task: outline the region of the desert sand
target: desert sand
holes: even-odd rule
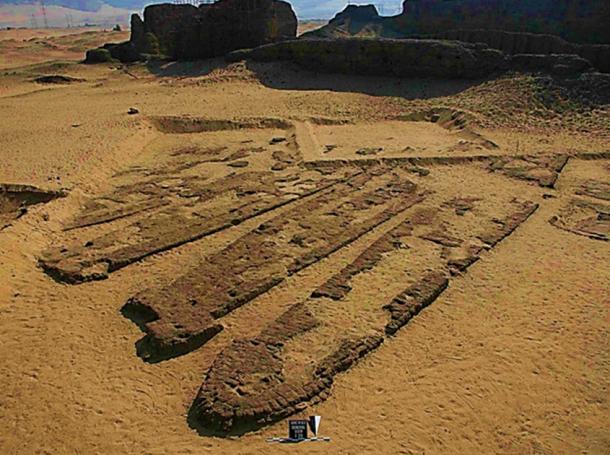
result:
[[[24,29],[0,30],[0,71],[29,64],[37,64],[49,61],[74,60],[81,60],[85,51],[93,46],[99,46],[107,42],[119,42],[128,38],[129,32],[106,31],[96,27],[82,27],[78,28]]]
[[[610,172],[610,106],[579,107],[558,95],[552,102],[540,97],[540,81],[536,76],[509,74],[485,81],[417,80],[326,75],[299,71],[289,65],[207,62],[82,66],[82,49],[113,39],[106,32],[62,34],[43,39],[57,46],[23,45],[23,31],[2,31],[0,49],[0,184],[30,185],[51,195],[46,203],[21,186],[23,202],[41,202],[24,207],[6,196],[0,210],[0,454],[49,454],[360,453],[449,454],[480,453],[604,454],[610,452],[610,253],[608,211]],[[302,303],[319,325],[286,341],[282,359],[286,379],[298,383],[346,339],[380,336],[385,342],[332,380],[332,387],[296,416],[322,415],[320,433],[332,442],[288,446],[266,443],[266,438],[287,435],[285,418],[237,436],[207,435],[193,424],[188,413],[216,359],[240,357],[230,349],[234,340],[261,339],[293,305]],[[216,321],[223,329],[201,345],[152,361],[135,348],[147,329],[157,341],[175,335],[151,324],[136,325],[120,312],[133,297],[162,313],[161,323],[183,321],[166,305],[188,298],[191,286],[230,283],[242,263],[250,264],[237,294],[274,276],[282,281],[237,303]],[[391,310],[395,324],[404,315],[392,299],[430,273],[443,273],[449,286],[391,336],[383,334]],[[275,261],[251,265],[266,245],[251,238],[263,225],[278,226],[277,236],[265,234]],[[274,264],[311,260],[309,240],[325,252],[289,274]],[[322,291],[342,270],[347,295],[331,298]],[[300,238],[298,224],[309,220],[320,229]],[[64,75],[59,84],[36,82],[43,75]],[[221,194],[208,202],[195,198],[205,190]],[[183,323],[200,330],[201,313]],[[259,176],[272,179],[271,190],[259,187]],[[239,223],[222,218],[240,207]]]

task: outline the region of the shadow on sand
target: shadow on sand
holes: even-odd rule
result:
[[[264,62],[245,61],[245,70],[250,73],[266,87],[279,90],[288,90],[309,91],[320,90],[350,93],[361,93],[373,96],[383,96],[398,97],[411,100],[436,98],[454,95],[474,86],[481,84],[484,80],[413,78],[383,77],[322,73],[306,70],[290,62]],[[187,62],[152,61],[147,64],[148,70],[157,77],[194,78],[207,76],[214,71],[223,70],[230,72],[235,65],[244,65],[240,63],[228,63],[221,58]],[[233,71],[244,71],[243,66]]]
[[[280,62],[264,63],[247,61],[246,66],[258,79],[262,84],[270,88],[282,90],[325,90],[338,92],[361,93],[374,96],[384,96],[399,97],[407,99],[426,99],[453,95],[463,91],[470,87],[481,84],[482,80],[437,79],[419,78],[406,78],[323,73],[305,70],[294,64],[287,62]]]
[[[212,71],[226,68],[229,64],[222,58],[215,58],[206,60],[188,61],[150,60],[146,63],[146,67],[151,74],[158,77],[193,78],[209,75]]]
[[[279,417],[268,422],[257,423],[253,422],[249,424],[236,425],[229,431],[224,431],[217,428],[206,427],[198,420],[196,405],[196,401],[195,399],[187,411],[187,424],[192,430],[196,431],[199,436],[228,438],[229,437],[242,436],[246,434],[255,433],[262,429],[280,421],[284,419]]]

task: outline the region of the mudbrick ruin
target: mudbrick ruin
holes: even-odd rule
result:
[[[188,4],[162,4],[147,6],[144,11],[144,20],[135,13],[131,19],[131,41],[116,45],[112,44],[88,52],[87,61],[92,63],[113,58],[126,62],[140,60],[146,55],[158,55],[178,59],[197,59],[221,56],[232,50],[255,47],[274,42],[296,38],[297,26],[297,18],[289,3],[279,0],[257,0],[253,1],[231,0],[221,0],[215,3],[202,4],[198,7]]]
[[[472,116],[463,112],[441,108],[401,115],[392,122],[434,124],[454,135],[462,147],[449,146],[448,154],[437,156],[387,157],[388,147],[377,147],[372,158],[353,151],[355,159],[333,159],[316,136],[357,126],[347,120],[324,118],[271,118],[207,119],[192,117],[150,117],[151,125],[176,143],[163,161],[133,166],[113,176],[114,190],[89,200],[78,215],[64,226],[64,241],[40,256],[40,266],[56,280],[74,284],[104,278],[149,256],[184,245],[265,215],[266,219],[235,240],[185,270],[169,284],[150,287],[128,298],[121,312],[141,328],[144,336],[136,343],[137,353],[146,362],[161,362],[202,348],[224,330],[227,316],[265,296],[287,280],[299,280],[302,272],[358,245],[360,252],[297,301],[280,304],[258,335],[236,340],[217,354],[189,411],[190,425],[221,434],[242,434],[298,412],[330,396],[336,375],[345,372],[395,334],[425,307],[434,303],[455,278],[464,274],[538,210],[538,192],[553,189],[558,176],[571,158],[594,160],[610,158],[607,152],[583,154],[509,155],[500,153],[498,146],[471,128]],[[557,228],[606,242],[610,232],[607,183],[589,179],[574,186],[572,201],[548,221]],[[222,147],[183,146],[182,135],[206,137],[213,145],[216,135],[222,134]],[[371,290],[371,282],[376,293],[377,308],[362,308],[357,305]],[[455,178],[464,172],[484,183],[470,187],[460,186]],[[222,169],[220,178],[210,179],[205,169]],[[520,197],[502,189],[518,185]],[[460,188],[452,197],[446,197],[448,187]],[[237,140],[246,131],[252,140]]]
[[[508,14],[499,16],[508,21],[493,31],[486,22],[487,10],[479,8],[479,2],[464,2],[406,1],[403,13],[393,17],[380,17],[374,6],[349,6],[326,26],[296,38],[297,19],[289,3],[278,0],[258,0],[254,2],[235,0],[222,0],[213,4],[191,5],[162,4],[148,6],[144,12],[144,21],[135,13],[131,20],[131,37],[128,42],[108,45],[88,51],[85,63],[97,63],[117,60],[127,63],[154,58],[169,58],[175,60],[190,60],[228,55],[229,62],[247,59],[263,61],[284,60],[324,72],[409,77],[478,78],[505,71],[545,72],[562,76],[576,76],[586,72],[610,72],[610,39],[604,27],[598,27],[610,13],[603,2],[595,2],[594,8],[599,19],[592,22],[579,16],[567,24],[550,21],[545,22],[547,28],[523,28],[517,18],[522,14],[534,14],[525,3],[498,1],[488,7],[505,9]],[[570,7],[546,1],[538,5],[535,14],[562,17],[562,8]],[[451,18],[457,15],[454,9],[459,2],[459,12],[468,11],[466,20],[454,24]]]
[[[324,27],[304,34],[302,39],[315,38],[333,39],[351,37],[404,39],[409,38],[420,38],[454,40],[466,43],[479,43],[501,51],[508,56],[520,55],[539,56],[537,66],[544,65],[542,56],[550,56],[554,54],[579,56],[602,72],[610,72],[610,35],[605,25],[610,19],[610,4],[602,0],[589,1],[585,7],[576,0],[530,2],[526,0],[495,0],[483,2],[476,0],[449,1],[431,0],[406,0],[404,4],[402,13],[392,17],[381,17],[373,5],[364,6],[350,5]],[[519,67],[519,61],[515,61],[515,67]]]

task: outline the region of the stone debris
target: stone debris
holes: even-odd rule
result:
[[[490,170],[503,173],[507,176],[523,180],[536,182],[541,187],[553,188],[559,175],[568,161],[569,157],[565,155],[544,155],[542,156],[528,156],[512,157],[508,156],[496,157],[491,158]]]
[[[581,199],[573,199],[565,206],[560,210],[559,214],[552,217],[549,221],[552,225],[556,227],[572,233],[588,237],[595,240],[610,241],[610,204],[596,203]]]

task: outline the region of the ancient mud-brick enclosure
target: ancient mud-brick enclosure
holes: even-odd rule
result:
[[[233,50],[248,48],[285,40],[295,39],[297,32],[297,18],[289,3],[281,0],[217,0],[213,2],[201,2],[198,7],[186,2],[179,4],[170,3],[154,4],[146,7],[142,18],[137,13],[131,16],[131,36],[129,41],[117,45],[109,44],[87,53],[87,61],[93,63],[105,60],[107,55],[122,61],[132,62],[145,59],[147,55],[156,55],[179,59],[190,60],[222,56]]]

